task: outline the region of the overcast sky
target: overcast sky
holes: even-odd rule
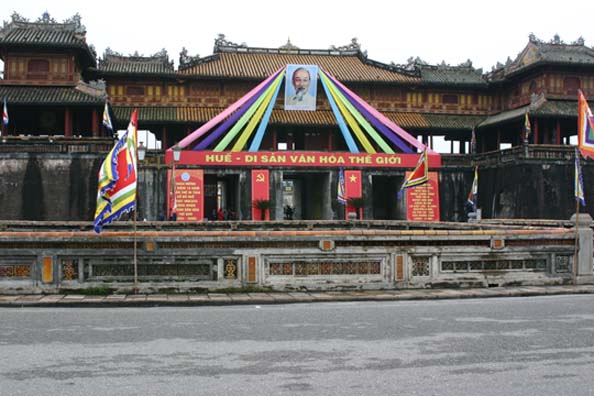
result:
[[[590,47],[594,46],[594,2],[586,0],[568,0],[552,3],[540,1],[453,1],[437,0],[413,1],[345,0],[341,1],[307,0],[296,1],[258,0],[143,1],[113,0],[96,1],[64,0],[44,1],[22,0],[13,2],[5,2],[0,13],[3,21],[9,21],[13,10],[33,22],[46,11],[60,23],[78,12],[87,30],[87,42],[95,46],[99,56],[103,56],[106,47],[125,55],[138,51],[141,55],[151,55],[165,48],[177,67],[181,47],[186,47],[189,55],[212,55],[214,40],[219,33],[225,34],[227,40],[255,47],[278,48],[289,40],[301,49],[326,49],[331,45],[348,45],[355,36],[370,59],[381,62],[403,64],[411,56],[420,58],[431,64],[446,63],[456,65],[470,59],[475,67],[488,71],[498,62],[504,63],[508,56],[514,59],[527,43],[529,34],[533,33],[541,40],[550,41],[557,32],[563,41],[570,43],[582,36]]]

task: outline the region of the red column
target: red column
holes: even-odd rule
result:
[[[538,126],[539,124],[537,119],[534,119],[534,139],[533,143],[536,144],[538,144],[538,130],[539,130]]]
[[[99,118],[98,114],[97,109],[93,109],[92,112],[92,127],[91,125],[92,135],[94,137],[98,137],[99,135]]]
[[[357,198],[362,196],[362,174],[360,170],[344,170],[345,186],[345,194],[347,198]],[[348,203],[345,213],[345,219],[348,219],[348,213],[352,212],[356,212],[356,208],[352,207]],[[363,208],[360,208],[358,215],[358,219],[363,220]]]
[[[252,202],[259,200],[270,200],[269,174],[269,170],[265,169],[255,170],[255,169],[251,171]],[[252,220],[270,220],[270,211],[273,210],[272,208],[268,210],[263,214],[260,209],[252,206]]]
[[[556,121],[556,126],[555,143],[558,145],[562,144],[561,143],[561,134],[560,125],[560,121],[558,118]]]
[[[72,136],[72,126],[71,113],[70,108],[66,108],[65,111],[64,130],[64,135],[67,136]]]

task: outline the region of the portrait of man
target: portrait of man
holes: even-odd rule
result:
[[[288,65],[285,84],[285,110],[304,110],[315,111],[316,105],[317,71],[317,66],[313,65]]]

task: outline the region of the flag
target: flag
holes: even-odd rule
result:
[[[472,130],[471,135],[470,150],[471,154],[477,153],[476,152],[476,138],[475,127],[473,127]]]
[[[472,206],[473,212],[476,212],[477,207],[478,187],[478,166],[475,166],[473,183],[472,184],[470,192],[468,196],[467,202]]]
[[[575,166],[574,191],[575,199],[580,202],[582,206],[586,206],[583,188],[583,184],[581,168],[579,158],[579,151],[576,147],[575,154]]]
[[[6,97],[4,97],[3,104],[2,121],[4,126],[7,126],[9,123],[9,118],[7,108],[7,101]]]
[[[344,172],[342,167],[340,167],[339,172],[339,176],[337,188],[337,202],[341,204],[346,206],[347,202],[345,183]]]
[[[127,213],[136,207],[137,169],[136,162],[137,110],[134,110],[127,130],[116,143],[105,159],[100,169],[98,177],[98,191],[94,227],[95,232],[100,233],[103,226],[120,218],[123,213]]]
[[[594,117],[585,97],[580,89],[578,91],[578,145],[581,152],[584,157],[594,158]]]
[[[525,143],[528,143],[528,141],[531,131],[531,126],[527,110],[526,112],[525,115],[524,134],[525,132],[524,139]]]
[[[398,199],[402,196],[404,189],[419,186],[429,181],[428,172],[428,155],[427,157],[428,146],[425,146],[424,150],[421,154],[417,165],[413,172],[409,176],[404,182],[400,189],[398,193]]]
[[[109,110],[108,101],[106,100],[104,107],[103,117],[102,118],[102,122],[105,127],[113,132],[113,126],[109,112]]]

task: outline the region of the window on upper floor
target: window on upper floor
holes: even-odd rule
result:
[[[126,88],[126,95],[133,96],[143,96],[145,92],[143,86],[129,86],[127,87]]]
[[[568,94],[577,94],[577,91],[580,87],[580,79],[576,77],[565,77],[563,81],[563,85],[565,93]]]
[[[454,105],[459,103],[459,99],[458,95],[446,94],[445,93],[442,97],[442,100],[443,104],[454,104]]]
[[[29,60],[27,69],[29,73],[48,73],[49,71],[49,61],[45,59],[33,59]]]

